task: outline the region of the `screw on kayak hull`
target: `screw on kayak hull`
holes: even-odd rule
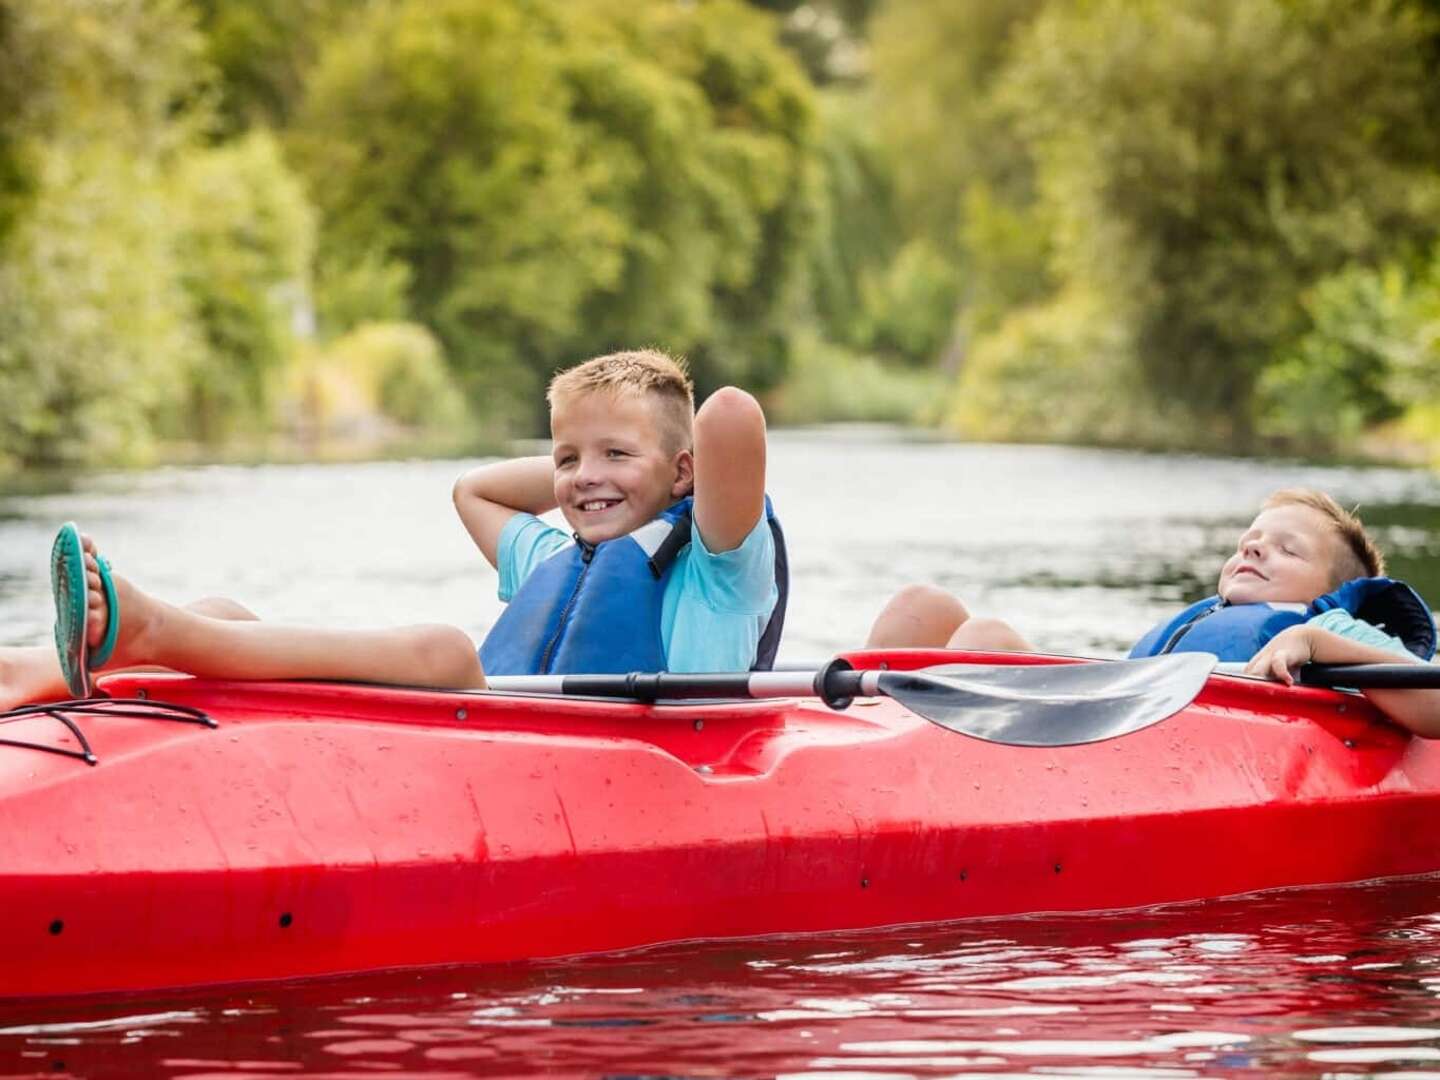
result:
[[[962,869],[959,873],[958,877],[961,882],[964,882],[968,880],[968,870]]]
[[[57,918],[49,924],[49,933],[53,936],[59,935],[63,932],[64,926],[63,920]]]
[[[468,710],[463,707],[455,709],[455,718],[458,720],[463,721],[468,718]]]
[[[870,884],[868,878],[862,878],[860,884],[862,889],[868,888]]]
[[[1357,744],[1353,738],[1345,738],[1342,744],[1348,749],[1355,749]]]
[[[141,687],[136,690],[136,697],[140,699],[148,699],[148,689]]]
[[[285,929],[291,927],[293,920],[292,913],[286,912],[280,915],[279,920],[279,924],[280,928]]]
[[[703,764],[695,767],[695,771],[699,774],[704,775],[709,775],[713,774],[713,768],[709,765]]]
[[[698,732],[703,730],[704,726],[704,722],[703,719],[695,719],[693,726],[694,730]]]
[[[1053,868],[1055,874],[1060,874],[1062,871],[1062,863],[1056,862]]]

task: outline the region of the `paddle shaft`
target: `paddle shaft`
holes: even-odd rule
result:
[[[496,676],[487,679],[488,687],[494,691],[620,698],[648,702],[656,700],[817,697],[841,709],[854,697],[877,697],[880,671],[853,671],[843,661],[830,663],[814,672],[773,671],[730,673],[634,673],[619,675],[546,675]]]
[[[1440,666],[1424,663],[1396,663],[1388,664],[1331,665],[1327,664],[1309,664],[1300,668],[1298,680],[1302,685],[1311,686],[1354,689],[1440,689]]]

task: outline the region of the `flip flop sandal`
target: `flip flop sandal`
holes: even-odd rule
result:
[[[91,654],[87,642],[88,589],[82,544],[77,526],[68,521],[60,529],[52,548],[50,568],[52,589],[56,613],[54,633],[61,670],[70,693],[77,698],[94,696],[95,688],[91,673],[111,658],[118,633],[118,602],[108,563],[102,558],[97,560],[102,585],[109,611],[107,631],[100,645]]]
[[[111,574],[111,568],[107,559],[102,555],[97,557],[97,565],[108,614],[108,625],[102,640],[89,657],[88,666],[92,671],[100,669],[111,659],[117,640],[120,620],[118,598]]]

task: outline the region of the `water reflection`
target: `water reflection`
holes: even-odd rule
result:
[[[1112,1076],[1335,1075],[1333,1067],[1406,1066],[1440,1060],[1440,979],[1434,951],[1440,878],[1288,893],[1111,915],[992,920],[943,928],[647,951],[623,957],[334,981],[238,994],[217,992],[75,1007],[12,1006],[0,1012],[0,1072],[60,1075],[357,1075],[826,1076]]]

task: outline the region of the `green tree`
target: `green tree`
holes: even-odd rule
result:
[[[206,346],[181,373],[167,430],[213,444],[241,426],[265,427],[275,380],[295,355],[297,326],[308,319],[315,230],[313,212],[298,179],[286,167],[275,138],[262,128],[229,143],[195,151],[180,160],[174,179],[172,201],[179,224],[176,251],[191,313]]]
[[[1051,227],[1037,206],[1032,157],[995,89],[1011,61],[1016,38],[1044,7],[1044,0],[972,0],[962,5],[939,0],[893,0],[877,13],[872,31],[877,130],[888,150],[907,230],[926,241],[925,248],[950,263],[955,306],[932,352],[952,371],[963,363],[972,337],[995,329],[1007,312],[1048,295],[1057,287],[1049,272]]]
[[[11,221],[0,245],[0,393],[7,405],[0,419],[0,455],[13,463],[98,458],[114,461],[143,453],[150,440],[149,417],[170,391],[174,373],[201,349],[178,276],[165,174],[194,139],[204,114],[195,108],[202,74],[201,40],[180,0],[55,0],[45,4],[0,0],[1,92],[12,107],[0,120],[0,154],[22,165],[24,196],[10,204]]]
[[[784,366],[787,324],[813,218],[812,103],[805,78],[774,40],[772,20],[735,2],[633,7],[614,0],[414,0],[372,8],[325,47],[292,141],[321,207],[324,260],[396,259],[409,269],[411,311],[440,334],[472,391],[500,414],[535,406],[537,385],[556,367],[601,349],[649,341],[689,353],[701,384],[729,377],[773,382]]]
[[[1095,284],[1128,319],[1147,385],[1156,396],[1181,400],[1220,437],[1247,440],[1253,430],[1257,380],[1280,344],[1304,329],[1302,298],[1307,286],[1349,262],[1371,263],[1434,236],[1440,204],[1436,130],[1422,123],[1429,91],[1422,48],[1434,26],[1415,9],[1377,0],[1099,0],[1080,6],[1052,5],[1025,31],[1007,70],[1004,101],[1038,162],[1041,196],[1054,221],[1057,266],[1067,279]]]
[[[325,40],[339,30],[345,20],[364,8],[371,0],[191,0],[206,40],[206,52],[212,64],[220,90],[219,110],[226,129],[235,132],[255,123],[283,126],[289,122],[303,97],[306,78]]]

